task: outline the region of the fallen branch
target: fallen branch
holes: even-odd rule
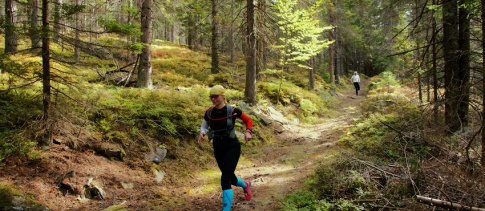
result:
[[[404,177],[401,176],[384,170],[380,168],[374,164],[363,160],[361,160],[357,158],[353,158],[354,160],[359,162],[368,166],[384,173],[384,174],[393,176],[399,178],[403,179]]]
[[[454,203],[437,199],[435,199],[418,195],[416,197],[419,203],[429,203],[434,206],[449,208],[455,208],[460,210],[479,211],[485,211],[485,209],[481,208],[467,206],[456,203]]]

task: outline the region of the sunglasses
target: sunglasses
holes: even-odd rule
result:
[[[210,97],[209,95],[210,99],[216,98],[220,96],[218,95],[210,95]]]

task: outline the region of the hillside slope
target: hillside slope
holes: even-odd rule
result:
[[[0,179],[3,183],[16,186],[19,192],[28,195],[37,202],[52,210],[102,210],[113,205],[118,205],[129,210],[218,210],[220,206],[219,171],[210,152],[211,144],[206,142],[199,146],[189,141],[178,149],[191,154],[199,155],[196,159],[205,161],[205,165],[199,165],[195,162],[191,162],[190,157],[168,158],[158,164],[154,163],[147,159],[148,153],[138,151],[144,143],[135,143],[131,146],[133,150],[127,149],[127,155],[123,161],[110,160],[92,151],[76,151],[65,145],[65,140],[43,151],[43,158],[35,162],[28,162],[23,165],[6,164],[0,173]],[[282,114],[271,108],[254,108],[273,121],[269,127],[274,127],[276,141],[259,146],[253,146],[243,143],[242,156],[235,174],[253,183],[253,200],[245,202],[241,188],[235,189],[234,210],[277,210],[284,196],[299,187],[311,173],[318,161],[333,155],[327,151],[332,150],[339,135],[347,129],[354,115],[358,115],[360,96],[356,98],[344,94],[337,96],[339,103],[334,116],[317,125],[305,125],[286,120]],[[104,193],[101,197],[93,192],[93,199],[81,197],[86,190],[88,180],[94,181]],[[351,89],[344,92],[351,94]],[[161,172],[156,171],[161,168]]]

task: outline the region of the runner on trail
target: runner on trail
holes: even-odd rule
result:
[[[358,95],[358,91],[360,90],[360,78],[357,72],[358,71],[354,71],[354,75],[351,77],[351,81],[352,81],[356,91],[356,95]]]
[[[245,199],[249,201],[251,198],[251,182],[245,182],[234,174],[241,152],[241,145],[235,134],[235,130],[234,127],[236,118],[240,119],[245,123],[246,129],[245,135],[244,137],[246,142],[252,138],[252,121],[248,115],[244,113],[239,109],[225,104],[225,90],[223,86],[219,85],[216,85],[211,88],[209,97],[214,106],[211,107],[205,112],[198,139],[198,143],[204,140],[205,135],[208,135],[209,140],[213,140],[214,155],[221,173],[222,201],[222,211],[229,211],[231,208],[233,200],[233,191],[231,185],[242,187],[245,195]]]

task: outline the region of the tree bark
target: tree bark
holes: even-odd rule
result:
[[[334,44],[335,50],[335,59],[334,78],[335,84],[340,84],[340,73],[343,72],[342,67],[342,52],[341,41],[339,35],[339,29],[337,28],[335,28],[334,32],[335,46]]]
[[[58,43],[58,45],[61,41],[60,34],[61,28],[60,30],[61,22],[61,8],[62,0],[54,0],[54,11],[53,15],[54,20],[53,31],[53,38],[54,42]]]
[[[52,142],[52,126],[50,117],[51,95],[51,86],[50,81],[51,77],[50,70],[50,50],[49,27],[49,5],[48,0],[42,0],[42,64],[43,72],[42,76],[43,84],[43,118],[44,132],[42,140],[41,145],[50,145]]]
[[[256,43],[255,32],[254,27],[255,23],[254,16],[254,0],[247,0],[247,28],[246,35],[247,39],[246,52],[246,72],[245,95],[245,101],[248,103],[253,105],[256,104],[256,64],[255,59],[256,59],[255,55],[256,51],[255,47]]]
[[[314,77],[315,79],[315,57],[312,57],[310,61],[311,61],[311,69],[309,71],[309,90],[314,90],[315,86]]]
[[[334,65],[335,55],[334,57],[335,53],[334,46],[335,45],[334,43],[329,46],[329,67],[328,73],[329,71],[329,77],[330,83],[334,83],[335,81],[335,69]],[[331,33],[330,31],[329,41],[332,41],[333,39],[332,31]],[[333,32],[333,29],[332,30]]]
[[[482,91],[482,110],[481,115],[482,113],[482,128],[481,153],[481,161],[482,171],[485,171],[485,133],[483,129],[485,126],[485,111],[485,99],[485,91]],[[484,90],[485,86],[485,75],[485,62],[482,62],[482,90]],[[481,20],[485,20],[485,0],[481,0]],[[485,33],[482,33],[482,49],[485,49]],[[485,32],[485,21],[483,21],[481,27],[483,32]],[[482,61],[485,61],[485,53],[482,53]]]
[[[16,24],[16,14],[17,10],[15,1],[13,0],[6,0],[5,3],[5,53],[17,54],[17,41],[18,37],[17,36],[15,24]]]
[[[267,51],[267,42],[265,38],[263,37],[265,33],[266,32],[258,32],[259,36],[256,36],[256,44],[257,48],[256,57],[257,55],[256,62],[256,76],[258,76],[260,72],[264,71],[266,69],[267,57],[266,53]],[[258,10],[256,18],[256,28],[263,30],[265,29],[266,21],[266,13],[267,15],[266,6],[266,1],[257,1],[259,5],[257,6]]]
[[[454,203],[437,199],[417,195],[416,198],[419,202],[428,204],[429,203],[435,206],[447,208],[454,208],[460,210],[479,211],[485,211],[485,209],[480,208],[476,207],[467,206],[456,203]]]
[[[144,0],[142,4],[141,23],[142,32],[141,41],[144,45],[141,55],[140,60],[140,64],[138,72],[137,87],[142,88],[147,88],[151,89],[153,85],[151,77],[152,72],[151,55],[151,48],[152,26],[152,0]]]
[[[334,41],[329,47],[329,67],[328,65],[329,71],[329,79],[331,84],[335,83],[335,52],[336,44]],[[334,9],[332,8],[329,12],[329,20],[330,24],[335,24],[335,18]],[[336,32],[335,34],[336,29],[334,28],[330,30],[329,31],[329,41],[331,41],[335,40]]]
[[[218,14],[217,7],[217,0],[212,0],[212,28],[211,47],[211,59],[212,57],[211,66],[211,74],[215,74],[219,72],[218,59],[218,48],[217,44],[218,38],[218,21],[217,12]]]
[[[458,108],[458,115],[463,128],[468,125],[468,118],[470,95],[469,81],[470,75],[470,15],[468,9],[462,6],[459,9],[459,51],[460,55],[459,60],[459,69],[458,76],[460,84],[460,96]],[[464,4],[464,0],[460,0],[460,4]]]
[[[460,103],[460,80],[458,76],[459,68],[459,62],[458,64],[459,56],[458,31],[458,4],[456,0],[443,0],[443,44],[444,62],[445,94],[445,122],[450,133],[460,130],[461,124],[458,114],[458,110]]]
[[[230,32],[229,36],[230,38],[229,43],[230,59],[230,63],[232,64],[234,63],[235,49],[235,44],[234,40],[235,38],[234,33],[235,29],[234,31],[235,26],[234,25],[234,21],[231,21],[230,24]],[[231,19],[235,18],[234,17],[235,9],[235,4],[236,4],[235,0],[231,0],[231,5],[230,9]]]
[[[41,40],[39,36],[38,23],[38,19],[39,1],[37,0],[31,0],[31,7],[30,24],[30,28],[29,32],[31,43],[31,48],[33,49],[40,48],[40,42]]]
[[[437,30],[437,25],[436,20],[434,16],[434,9],[432,12],[432,16],[433,34],[431,43],[432,47],[432,60],[433,88],[433,109],[434,121],[438,121],[439,108],[438,99],[438,89],[437,68],[437,58],[436,37],[438,33]],[[433,4],[436,4],[436,0],[433,0]]]
[[[81,16],[80,12],[77,12],[75,16],[75,29],[74,27],[75,34],[75,38],[74,55],[74,60],[75,64],[77,64],[79,63],[80,55],[79,43],[80,37],[80,14]],[[76,6],[79,6],[80,4],[80,0],[76,0]]]

